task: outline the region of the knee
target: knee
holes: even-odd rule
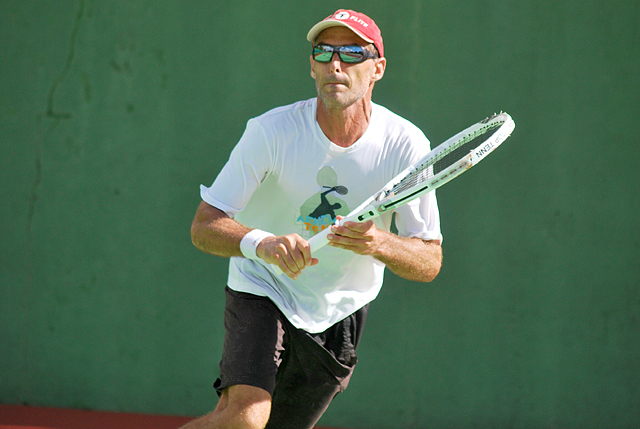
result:
[[[271,395],[266,391],[260,388],[244,385],[235,385],[224,390],[217,408],[214,413],[223,420],[230,422],[229,427],[236,427],[233,425],[240,424],[237,427],[244,427],[252,429],[263,429],[266,425],[270,416],[271,406]]]

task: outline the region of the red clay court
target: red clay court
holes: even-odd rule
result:
[[[0,405],[0,429],[176,429],[193,418],[191,417],[148,415],[142,414],[111,412],[105,412],[24,406],[20,405]],[[331,429],[319,427],[315,429]]]

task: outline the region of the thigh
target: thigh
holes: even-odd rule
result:
[[[282,315],[270,299],[232,290],[227,287],[224,319],[225,335],[222,358],[220,364],[220,377],[216,382],[214,386],[220,394],[226,387],[242,384],[261,388],[273,395],[276,382],[276,376],[282,350],[283,329],[281,320]]]
[[[320,334],[311,334],[298,330],[285,328],[286,332],[284,341],[285,351],[282,356],[282,362],[276,378],[277,382],[272,399],[271,415],[266,429],[311,429],[326,410],[335,396],[346,389],[357,361],[356,352],[366,317],[366,307]]]

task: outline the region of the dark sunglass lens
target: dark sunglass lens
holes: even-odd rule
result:
[[[330,62],[333,55],[333,50],[330,46],[322,45],[316,45],[313,50],[313,57],[315,61],[322,62]]]
[[[343,53],[341,51],[340,56],[341,60],[346,63],[355,63],[362,62],[363,60],[363,56],[364,55],[353,52],[349,52]]]
[[[314,56],[314,60],[316,61],[325,63],[330,62],[332,57],[333,53],[329,52],[331,53],[325,53],[315,54]]]
[[[357,46],[343,46],[340,50],[340,56],[342,61],[346,63],[356,63],[364,61],[366,57],[363,47]]]

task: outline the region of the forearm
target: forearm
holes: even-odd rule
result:
[[[355,222],[346,222],[341,225],[333,225],[328,237],[330,246],[352,251],[357,254],[372,256],[385,264],[392,272],[406,279],[424,282],[432,281],[438,275],[442,261],[442,252],[439,240],[424,240],[417,238],[410,238],[400,237],[392,233],[377,228],[372,220],[361,223]]]
[[[225,213],[214,207],[202,202],[198,208],[197,212],[191,227],[191,236],[193,244],[200,250],[213,255],[225,257],[242,256],[240,249],[240,243],[242,239],[251,229],[228,217]]]
[[[288,276],[295,279],[299,276],[304,268],[317,264],[318,260],[311,257],[310,249],[308,243],[296,233],[278,237],[256,230],[263,236],[253,237],[247,235],[251,229],[230,218],[222,211],[203,202],[199,206],[191,228],[191,235],[193,244],[202,251],[213,255],[224,257],[241,257],[260,258],[267,263],[276,265]],[[255,255],[249,255],[252,248],[250,244],[254,238]],[[245,253],[241,249],[241,242],[243,244]],[[243,243],[245,235],[249,239]]]
[[[438,274],[440,270],[442,262],[442,250],[439,241],[427,241],[417,238],[398,237],[397,235],[388,232],[380,231],[383,236],[382,242],[373,255],[377,259],[382,262],[395,274],[406,279],[415,281],[428,282],[432,281]]]

